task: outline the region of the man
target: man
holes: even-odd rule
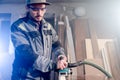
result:
[[[21,18],[14,22],[11,27],[11,37],[13,44],[15,48],[15,59],[13,63],[13,68],[11,80],[50,80],[50,72],[56,70],[63,69],[67,67],[67,59],[64,53],[64,49],[61,46],[59,40],[58,42],[58,37],[55,31],[51,25],[47,22],[45,21],[44,16],[44,15],[46,11],[46,6],[51,4],[45,0],[27,0],[26,9],[27,9],[27,13],[26,17]],[[54,55],[54,60],[52,59],[53,57]]]

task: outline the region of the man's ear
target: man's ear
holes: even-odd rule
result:
[[[46,12],[48,10],[45,10],[45,14]]]

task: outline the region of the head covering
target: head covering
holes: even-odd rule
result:
[[[52,3],[45,1],[47,0],[27,0],[26,3],[27,5],[36,4],[41,4],[50,5]]]

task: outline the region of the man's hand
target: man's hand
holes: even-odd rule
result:
[[[65,55],[61,55],[59,56],[58,56],[57,69],[62,69],[66,68],[68,63],[67,64],[67,59]]]

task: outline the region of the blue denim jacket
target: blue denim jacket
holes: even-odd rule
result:
[[[13,44],[15,48],[15,59],[13,63],[13,69],[12,76],[12,80],[16,77],[16,79],[14,80],[21,80],[21,76],[23,78],[30,78],[28,77],[35,79],[38,77],[43,77],[42,74],[47,73],[48,73],[53,70],[56,69],[56,59],[53,60],[52,57],[57,58],[57,56],[62,55],[64,55],[64,50],[61,46],[58,40],[58,37],[55,30],[54,29],[50,24],[43,19],[41,22],[42,25],[39,25],[34,21],[27,17],[23,17],[25,18],[22,18],[13,23],[11,27],[11,37]],[[41,27],[41,30],[39,31],[38,27]],[[42,80],[44,80],[43,78]]]

